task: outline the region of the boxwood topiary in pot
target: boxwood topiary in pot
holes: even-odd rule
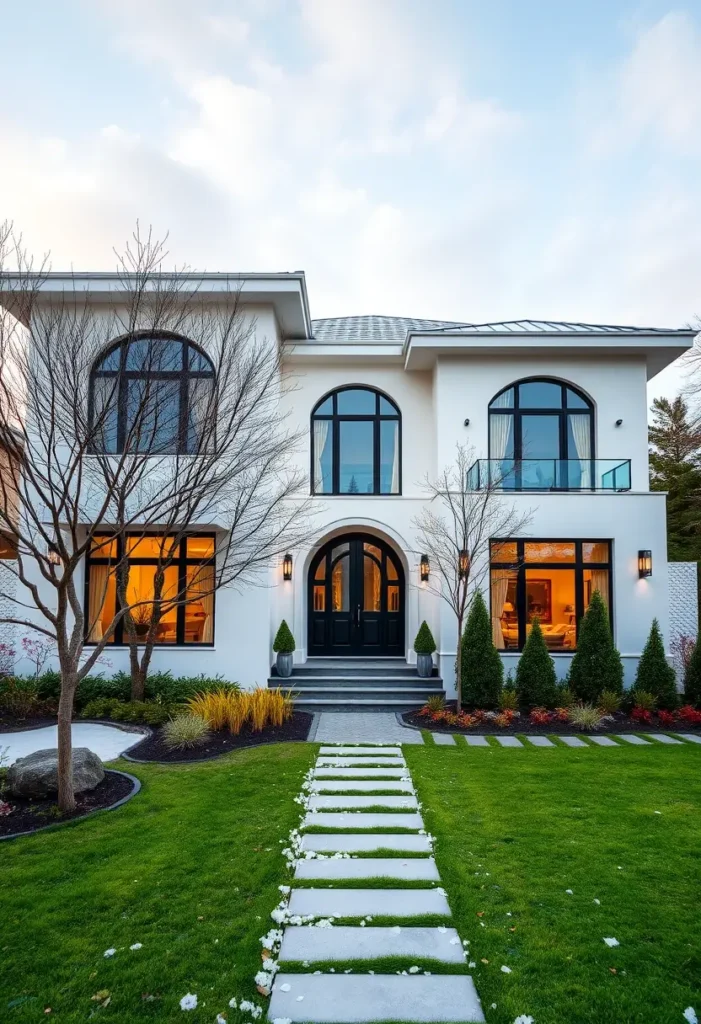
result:
[[[291,676],[293,664],[293,655],[296,646],[292,632],[283,618],[274,640],[273,649],[277,656],[276,664],[278,676],[285,678]]]
[[[433,661],[432,656],[436,649],[436,644],[430,629],[425,619],[421,625],[414,642],[414,650],[417,655],[417,667],[418,675],[423,678],[427,678],[432,675],[433,667]]]

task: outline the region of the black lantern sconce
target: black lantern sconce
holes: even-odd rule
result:
[[[421,582],[428,582],[429,578],[430,570],[429,560],[427,554],[422,554],[420,561],[420,576]]]
[[[459,572],[459,578],[464,580],[468,576],[470,565],[470,558],[467,550],[461,549],[459,553],[459,564],[458,568]]]
[[[292,574],[293,562],[292,557],[290,553],[286,553],[283,560],[283,579],[286,581],[292,581]]]
[[[639,579],[647,578],[652,576],[652,554],[651,550],[639,550],[638,555],[638,563]]]

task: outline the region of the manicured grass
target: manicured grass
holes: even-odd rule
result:
[[[461,740],[456,747],[404,747],[404,753],[422,803],[426,828],[438,839],[435,855],[460,936],[470,940],[473,974],[488,1022],[511,1024],[519,1014],[531,1014],[537,1024],[593,1022],[680,1024],[685,1007],[694,1006],[701,1018],[701,839],[701,750],[695,747],[654,748],[525,750],[468,748]],[[608,949],[602,938],[615,937],[621,946]],[[511,967],[512,974],[501,973],[501,965]]]
[[[259,938],[275,926],[268,915],[281,898],[277,886],[290,881],[279,843],[299,821],[300,807],[293,800],[318,748],[304,743],[250,748],[211,763],[177,767],[134,765],[127,769],[142,779],[143,791],[124,808],[35,836],[0,844],[0,1021],[23,1022],[53,1019],[72,1023],[93,1018],[117,1024],[145,1021],[187,1020],[188,1024],[213,1023],[218,1012],[225,1012],[230,1023],[252,1019],[227,1007],[232,995],[266,1003],[256,992],[252,978],[262,962]],[[181,1012],[178,1000],[188,992],[198,994],[199,1009],[186,1015]],[[107,990],[111,1001],[104,1008],[90,997]],[[115,956],[105,960],[104,951],[115,946]],[[129,951],[130,944],[143,943],[141,950]]]

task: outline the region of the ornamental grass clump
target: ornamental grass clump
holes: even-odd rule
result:
[[[223,687],[217,690],[197,694],[186,702],[186,706],[191,713],[202,718],[212,730],[217,731],[228,729],[235,735],[239,733],[245,719],[245,715],[241,720],[241,710],[245,696],[239,691]],[[238,722],[238,729],[234,726]]]
[[[584,731],[591,731],[600,727],[605,716],[599,708],[592,704],[586,703],[578,703],[569,709],[569,720],[571,724]]]
[[[505,688],[500,695],[499,706],[502,711],[509,710],[514,711],[518,710],[519,703],[518,700],[518,691],[514,688]]]
[[[555,706],[557,694],[557,681],[554,663],[550,655],[537,618],[534,618],[525,647],[518,664],[516,674],[516,684],[521,706],[528,710],[535,707],[551,708]]]
[[[206,721],[197,715],[191,714],[181,714],[164,724],[162,734],[164,745],[169,749],[191,749],[202,744],[208,739],[210,732]]]
[[[493,642],[491,620],[482,593],[478,590],[473,598],[462,639],[461,680],[462,702],[468,706],[491,709],[498,708],[503,685],[503,666],[501,658]]]
[[[639,661],[633,689],[635,697],[641,690],[655,695],[659,707],[669,710],[675,709],[679,704],[676,688],[676,675],[672,666],[667,662],[662,637],[657,619],[653,619],[648,639]]]
[[[439,693],[428,698],[425,706],[429,714],[430,713],[434,713],[442,711],[445,706],[445,697]]]
[[[578,701],[585,703],[596,703],[604,690],[621,694],[623,689],[623,668],[620,655],[613,642],[608,609],[599,591],[595,590],[579,626],[576,651],[571,662],[568,678],[568,684]]]
[[[604,690],[601,694],[597,702],[598,706],[604,715],[610,716],[616,713],[620,708],[622,700],[621,695],[613,691],[608,690]]]

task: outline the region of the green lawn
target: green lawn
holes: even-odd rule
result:
[[[488,1023],[511,1024],[519,1014],[531,1014],[536,1023],[683,1024],[682,1011],[691,1004],[701,1016],[700,864],[701,750],[693,747],[531,750],[469,749],[460,741],[458,747],[404,747],[423,804],[427,828],[438,838],[436,856],[460,934],[471,942],[475,978]],[[292,743],[248,749],[211,763],[184,767],[133,766],[145,789],[125,808],[33,837],[0,844],[0,1021],[44,1021],[46,1006],[61,1021],[103,1020],[108,1024],[150,1021],[213,1024],[217,1013],[226,1012],[230,1024],[251,1019],[227,1007],[232,995],[259,1000],[251,980],[260,963],[260,938],[272,925],[268,915],[279,899],[278,884],[289,883],[279,845],[298,820],[300,809],[293,801],[317,747]],[[177,1002],[187,992],[198,993],[199,1009],[183,1017]],[[609,950],[602,938],[617,937],[621,946]],[[113,946],[118,953],[108,960],[102,954]]]
[[[261,963],[260,937],[274,926],[268,914],[281,898],[276,886],[289,881],[279,842],[299,820],[300,808],[293,800],[317,749],[311,745],[291,744],[253,748],[204,765],[128,767],[143,782],[143,792],[124,808],[39,835],[0,844],[0,1021],[46,1021],[45,1007],[52,1007],[51,1018],[67,1022],[102,1020],[113,1024],[141,1021],[213,1023],[218,1012],[226,1012],[230,1022],[251,1019],[227,1008],[232,995],[261,1002],[252,980]],[[184,1015],[177,1004],[188,991],[199,996],[199,1010]],[[108,989],[111,1002],[104,1008],[90,997]],[[108,960],[102,954],[114,946],[118,952]],[[144,948],[131,952],[128,947],[138,941]]]
[[[701,1019],[701,751],[698,747],[526,750],[467,748],[461,739],[456,747],[403,748],[423,805],[426,826],[438,839],[436,857],[461,936],[470,940],[473,973],[488,1022],[512,1023],[518,1014],[531,1014],[537,1024],[578,1024],[585,1021],[621,1024],[683,1024],[682,1012],[691,1004]],[[608,949],[602,938],[615,937],[621,945]],[[501,965],[511,967],[512,974],[501,973]]]

